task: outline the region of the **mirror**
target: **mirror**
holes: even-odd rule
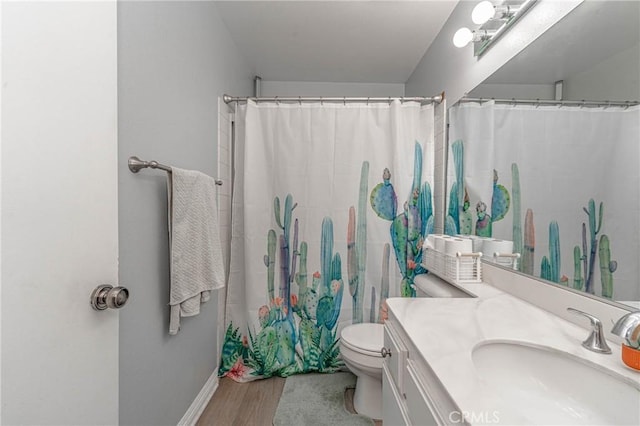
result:
[[[640,306],[640,105],[640,1],[585,1],[472,91],[461,101],[449,109],[449,144],[447,176],[447,233],[473,234],[514,241],[514,251],[522,253],[517,270],[558,285],[614,301]],[[548,102],[557,98],[566,102]]]

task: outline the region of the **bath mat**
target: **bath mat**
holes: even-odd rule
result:
[[[344,396],[346,388],[355,386],[356,378],[353,374],[345,372],[330,374],[303,374],[287,377],[273,422],[274,426],[304,426],[328,425],[335,426],[339,425],[348,426],[373,425],[374,423],[370,418],[348,412],[345,407]]]

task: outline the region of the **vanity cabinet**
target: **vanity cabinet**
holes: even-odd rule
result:
[[[390,315],[384,326],[384,346],[386,354],[383,364],[383,425],[388,426],[413,425],[426,426],[459,423],[460,417],[449,420],[449,413],[455,412],[455,406],[452,411],[449,403],[445,404],[444,410],[438,408],[437,399],[442,399],[442,393],[446,394],[435,377],[432,376],[433,384],[429,384],[430,369],[420,357],[417,350],[394,317]],[[444,417],[441,413],[447,413]]]

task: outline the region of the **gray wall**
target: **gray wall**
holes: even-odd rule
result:
[[[640,61],[640,44],[636,45],[614,55],[586,70],[568,77],[564,81],[564,93],[566,99],[577,100],[614,100],[623,101],[640,99],[640,73],[638,73],[638,65]]]
[[[175,336],[168,336],[169,307],[169,279],[165,173],[147,169],[135,175],[128,171],[126,161],[131,154],[184,168],[196,169],[212,176],[216,176],[217,97],[225,93],[242,96],[251,95],[253,71],[239,55],[212,2],[118,2],[119,189],[119,264],[120,283],[130,289],[132,298],[120,315],[120,423],[124,425],[174,425],[181,419],[204,384],[217,366],[217,294],[203,307],[199,316],[182,319],[182,330]]]

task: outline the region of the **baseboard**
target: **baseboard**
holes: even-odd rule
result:
[[[178,423],[179,426],[195,426],[199,418],[205,409],[218,386],[219,381],[218,376],[218,369],[217,367],[202,388],[182,418]]]

